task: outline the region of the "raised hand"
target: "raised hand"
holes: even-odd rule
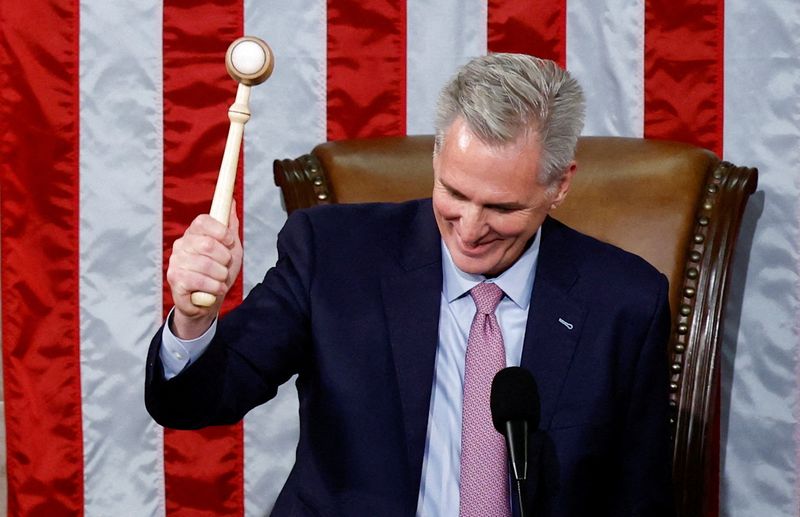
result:
[[[207,214],[201,215],[194,219],[183,235],[173,243],[167,274],[167,280],[170,286],[175,309],[171,326],[172,332],[181,339],[192,339],[199,336],[206,331],[218,313],[225,296],[241,271],[243,251],[241,242],[238,235],[239,221],[236,215],[236,206],[234,201],[230,207],[229,226],[224,225]],[[208,307],[196,306],[191,299],[191,295],[196,292],[205,292],[216,296],[214,303]]]

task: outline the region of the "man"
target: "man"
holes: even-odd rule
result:
[[[541,424],[532,438],[533,471],[525,492],[533,515],[666,515],[670,508],[666,346],[669,323],[666,278],[639,258],[571,230],[547,216],[565,199],[576,170],[574,153],[583,118],[583,95],[577,83],[554,63],[522,55],[496,54],[471,60],[443,90],[438,106],[432,199],[405,203],[322,207],[293,214],[279,236],[279,261],[239,307],[217,322],[219,303],[238,274],[242,255],[235,212],[229,229],[201,215],[175,243],[167,275],[175,305],[167,325],[154,337],[149,354],[146,393],[147,408],[162,425],[185,428],[236,422],[249,410],[274,396],[278,386],[296,373],[300,408],[300,434],[296,463],[275,506],[273,515],[508,515],[512,512],[502,437],[491,429],[488,413],[488,387],[495,372],[507,365],[523,365],[536,377],[541,397]],[[216,292],[219,301],[210,309],[195,308],[188,299],[193,291]]]

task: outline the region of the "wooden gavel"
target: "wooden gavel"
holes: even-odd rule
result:
[[[264,82],[272,73],[274,66],[274,58],[270,47],[261,39],[250,36],[245,36],[234,41],[228,48],[225,59],[226,68],[230,76],[239,83],[234,103],[230,107],[228,111],[230,126],[228,134],[210,211],[210,216],[224,225],[228,224],[244,126],[250,118],[249,103],[250,87]],[[192,303],[199,307],[210,307],[216,302],[216,296],[210,293],[194,292],[191,296]]]

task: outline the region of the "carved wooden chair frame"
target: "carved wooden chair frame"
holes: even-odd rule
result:
[[[679,304],[673,308],[673,331],[669,342],[671,377],[670,385],[673,439],[673,475],[678,516],[694,517],[703,513],[708,455],[719,384],[719,359],[723,311],[725,304],[730,267],[745,205],[757,186],[757,171],[752,168],[736,166],[713,157],[706,177],[686,253],[686,263],[680,283]],[[331,183],[324,164],[330,144],[323,144],[297,159],[275,160],[274,165],[274,181],[281,188],[286,212],[322,204],[338,203],[336,188]],[[432,148],[432,136],[419,137],[396,137],[399,143],[403,138],[418,147],[423,141]],[[614,142],[614,137],[602,137]]]

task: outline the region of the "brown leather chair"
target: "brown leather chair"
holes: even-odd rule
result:
[[[553,214],[556,218],[581,231],[642,256],[669,277],[673,327],[669,345],[674,442],[673,467],[678,515],[690,517],[703,515],[707,463],[719,378],[719,349],[723,311],[732,256],[746,202],[757,186],[757,170],[721,162],[712,152],[681,143],[641,139],[606,137],[581,137],[577,152],[578,172],[566,201]],[[321,144],[310,153],[293,160],[275,160],[274,167],[275,184],[281,188],[287,212],[320,204],[380,201],[399,201],[430,196],[432,185],[432,136],[413,136],[340,141]]]

